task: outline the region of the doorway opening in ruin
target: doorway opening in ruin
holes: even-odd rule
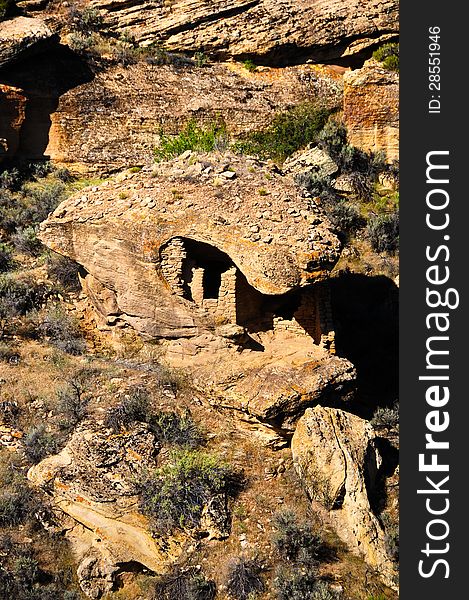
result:
[[[218,299],[221,285],[221,276],[223,271],[220,271],[212,267],[204,270],[203,278],[202,282],[203,288],[203,299]]]

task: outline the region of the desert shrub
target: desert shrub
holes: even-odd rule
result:
[[[370,422],[374,429],[378,429],[383,428],[387,429],[388,431],[399,427],[399,408],[397,404],[393,408],[385,407],[378,407],[374,413],[372,418]]]
[[[69,380],[66,386],[58,390],[57,395],[57,411],[62,417],[60,424],[61,429],[69,429],[75,427],[87,414],[87,409],[89,400],[85,394],[85,390],[83,382],[77,377]]]
[[[76,5],[72,5],[69,10],[69,20],[72,28],[84,34],[90,33],[101,29],[103,25],[103,19],[99,11],[91,7],[86,7],[83,9],[78,8]]]
[[[399,213],[397,212],[381,215],[370,219],[367,229],[367,234],[374,252],[386,252],[389,254],[395,254],[398,248],[399,242]]]
[[[308,524],[304,523],[299,523],[295,514],[289,510],[276,515],[274,523],[277,529],[277,531],[273,538],[274,544],[282,558],[296,565],[302,565],[312,569],[319,564],[325,552],[325,545],[321,537],[313,532]]]
[[[382,46],[373,52],[373,57],[376,61],[381,62],[383,67],[389,70],[395,71],[399,71],[399,43],[387,43]]]
[[[69,354],[75,355],[79,355],[84,352],[86,347],[82,336],[79,330],[78,325],[75,319],[66,313],[64,309],[59,305],[55,305],[46,312],[41,323],[40,328],[42,335],[46,337],[51,344],[58,349]]]
[[[209,123],[207,126],[199,126],[195,120],[191,119],[177,136],[168,136],[161,132],[160,137],[159,146],[154,150],[155,158],[158,161],[170,159],[179,155],[188,150],[204,152],[208,152],[219,148],[224,144],[227,137],[226,125],[221,121]]]
[[[56,253],[50,253],[47,260],[47,269],[48,277],[58,283],[65,291],[79,291],[81,288],[78,276],[80,268],[76,262],[68,258]]]
[[[139,55],[138,50],[131,45],[125,44],[120,43],[113,47],[112,54],[114,60],[121,66],[126,67],[135,64],[139,61]]]
[[[0,21],[4,19],[8,16],[11,9],[15,4],[14,0],[0,0]]]
[[[308,193],[311,197],[315,198],[319,197],[321,201],[321,205],[326,209],[336,206],[341,197],[333,187],[331,178],[329,177],[317,172],[305,172],[295,175],[294,180],[298,187]]]
[[[0,188],[6,189],[11,191],[16,190],[21,183],[21,175],[18,169],[14,168],[9,170],[3,170],[0,174]]]
[[[34,464],[37,464],[47,456],[56,453],[58,449],[58,441],[56,436],[52,432],[48,431],[45,425],[42,423],[37,426],[30,429],[23,439],[24,452],[28,460]]]
[[[347,234],[353,234],[365,225],[365,221],[356,206],[351,203],[342,201],[335,204],[328,213],[329,219],[338,231]]]
[[[32,517],[38,506],[38,502],[27,482],[24,476],[19,463],[15,456],[8,456],[0,461],[0,482],[2,482],[2,487],[0,487],[0,527],[7,527],[22,524]]]
[[[108,409],[105,418],[105,425],[117,432],[122,429],[127,429],[132,423],[139,422],[147,422],[151,420],[150,397],[147,391],[143,388],[139,386],[135,386],[129,390],[127,394],[121,402],[115,406]]]
[[[42,251],[43,247],[41,242],[37,237],[37,229],[33,226],[22,228],[17,228],[15,233],[11,236],[11,240],[18,252],[32,256],[38,256]]]
[[[391,559],[395,562],[399,562],[399,528],[397,524],[389,522],[386,523],[385,542],[385,547],[388,554]]]
[[[7,362],[11,364],[17,363],[19,359],[19,355],[16,347],[12,344],[5,343],[0,341],[0,361]],[[0,406],[4,403],[0,403]]]
[[[13,320],[17,318],[25,315],[32,311],[37,310],[42,306],[49,296],[51,291],[45,284],[38,284],[32,280],[17,280],[7,274],[0,277],[0,334],[3,335],[8,326],[11,325]]]
[[[369,202],[373,197],[373,183],[374,177],[370,177],[370,174],[354,171],[348,174],[347,180],[352,190],[352,192],[358,200],[365,202]]]
[[[203,442],[203,436],[201,431],[188,412],[184,415],[180,415],[174,412],[165,412],[161,411],[154,414],[151,419],[151,426],[156,435],[157,439],[163,444],[174,445],[187,448],[195,448]]]
[[[41,179],[46,177],[54,170],[52,163],[48,160],[40,161],[29,164],[29,171],[31,176],[36,179]]]
[[[196,450],[174,451],[169,461],[166,465],[147,474],[143,479],[140,486],[140,508],[150,519],[153,527],[156,531],[165,532],[172,531],[177,528],[188,529],[196,528],[200,523],[203,507],[216,495],[229,492],[231,479],[233,475],[229,466],[214,456]]]
[[[265,585],[262,576],[262,564],[256,559],[248,559],[241,557],[231,562],[228,566],[228,572],[226,585],[229,595],[238,600],[250,600],[265,590]]]
[[[333,119],[329,119],[318,135],[318,146],[329,154],[330,157],[335,161],[339,160],[342,149],[347,143],[347,132],[345,126],[341,123]]]
[[[175,568],[172,572],[159,578],[155,585],[154,590],[153,600],[214,600],[216,593],[216,585],[214,581],[206,579],[203,574],[195,568],[181,569]]]
[[[74,180],[74,177],[72,173],[65,167],[59,167],[54,170],[54,176],[60,181],[64,183],[68,183]]]
[[[65,187],[63,183],[59,181],[52,181],[44,183],[30,183],[24,184],[21,190],[22,199],[21,200],[22,208],[19,216],[20,220],[20,224],[25,225],[37,224],[45,220],[48,216],[58,205],[65,198]]]
[[[14,268],[14,264],[13,255],[13,251],[12,247],[8,244],[0,243],[0,273],[4,273]]]
[[[31,546],[19,545],[8,536],[0,537],[0,550],[2,558],[0,566],[0,589],[2,593],[2,599],[29,600],[79,600],[82,596],[77,592],[67,589],[71,583],[69,569],[65,568],[61,572],[51,573],[44,571],[40,566],[37,555]],[[58,558],[57,554],[61,551],[63,547],[55,548],[52,543],[48,549],[54,554],[54,559]]]
[[[276,579],[277,596],[278,600],[337,600],[337,595],[331,592],[326,583],[321,581],[317,580],[314,573],[290,573],[282,570],[278,575]]]
[[[304,103],[284,112],[277,114],[270,125],[264,129],[250,133],[234,145],[235,149],[241,153],[258,155],[263,158],[270,158],[282,162],[296,151],[306,146],[310,143],[317,141],[319,133],[325,125],[330,113],[329,109],[310,103]]]

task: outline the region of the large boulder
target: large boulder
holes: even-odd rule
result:
[[[395,587],[395,568],[386,550],[385,533],[379,521],[372,511],[368,495],[373,489],[381,462],[381,458],[376,447],[374,431],[368,421],[339,409],[317,406],[313,409],[308,409],[299,421],[292,439],[292,452],[295,467],[311,499],[319,502],[327,507],[339,535],[351,549],[360,553],[371,567],[375,568],[387,585]]]
[[[187,52],[208,52],[223,57],[239,57],[256,56],[265,61],[286,61],[299,62],[299,58],[311,58],[319,62],[356,54],[366,48],[396,35],[398,31],[398,2],[394,0],[369,0],[365,3],[358,0],[330,0],[324,3],[313,0],[214,0],[210,2],[199,0],[174,0],[170,2],[138,2],[134,0],[92,0],[89,4],[100,11],[108,27],[117,32],[132,33],[140,43],[160,42],[169,49]]]
[[[153,435],[145,424],[136,424],[125,432],[115,433],[98,421],[88,420],[79,425],[63,450],[58,454],[47,458],[29,470],[28,479],[51,496],[52,505],[64,527],[78,562],[78,575],[82,589],[90,598],[97,598],[112,588],[114,575],[125,564],[137,563],[154,572],[163,572],[179,555],[182,547],[176,538],[162,541],[151,536],[147,521],[138,511],[138,491],[135,483],[145,470],[156,466],[156,458],[159,448]]]
[[[199,155],[186,152],[180,159],[160,165],[157,172],[128,173],[97,187],[85,189],[62,203],[42,225],[40,237],[51,249],[69,257],[81,265],[84,289],[107,325],[127,324],[146,336],[158,338],[191,337],[228,322],[244,326],[251,332],[277,329],[289,319],[297,319],[291,326],[319,342],[322,334],[332,330],[329,313],[321,310],[321,293],[312,285],[325,279],[339,257],[341,245],[325,216],[297,191],[291,179],[283,177],[272,164],[227,153]]]

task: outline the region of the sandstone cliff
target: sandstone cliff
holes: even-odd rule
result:
[[[216,0],[212,2],[202,2],[198,0],[178,0],[171,2],[139,2],[124,0],[92,0],[89,4],[101,11],[108,26],[114,31],[131,33],[142,43],[162,43],[169,49],[191,53],[203,51],[222,57],[255,57],[264,62],[305,62],[308,57],[316,62],[333,61],[345,56],[349,56],[397,35],[398,3],[394,0],[370,0],[366,2],[341,0],[320,1],[316,0]]]
[[[344,121],[347,128],[349,140],[351,144],[368,152],[384,152],[389,160],[397,160],[399,156],[399,77],[397,72],[387,70],[373,61],[369,61],[363,68],[344,74]]]

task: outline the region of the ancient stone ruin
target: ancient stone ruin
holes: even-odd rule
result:
[[[126,175],[123,179],[81,192],[60,205],[43,225],[41,236],[46,245],[80,263],[83,287],[98,315],[99,324],[104,328],[129,325],[147,337],[171,339],[193,337],[229,325],[240,326],[231,331],[245,332],[244,340],[253,335],[261,346],[264,333],[288,333],[306,337],[316,344],[333,349],[333,334],[326,277],[339,256],[340,243],[326,220],[307,198],[299,198],[292,181],[275,170],[272,165],[231,155],[197,157],[191,155],[162,167],[158,176],[147,172]]]

